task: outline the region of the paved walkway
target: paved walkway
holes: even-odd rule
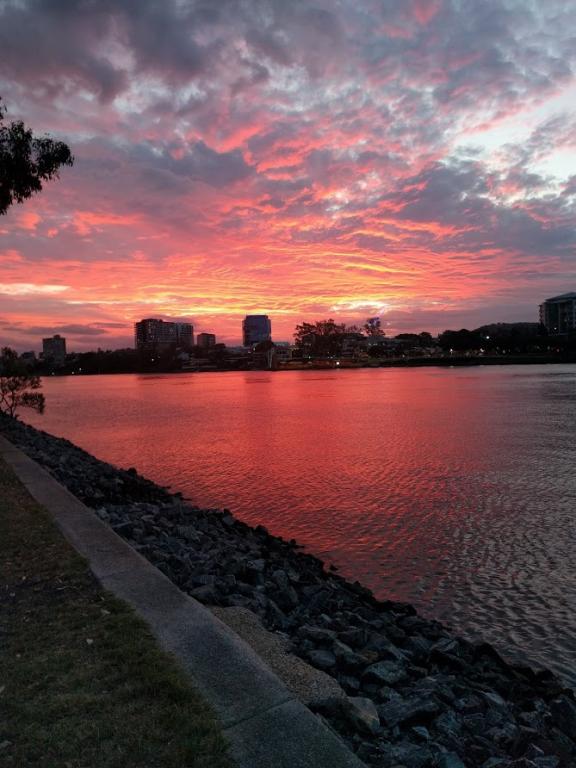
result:
[[[239,768],[360,768],[364,766],[335,734],[294,697],[250,647],[208,610],[179,589],[35,462],[0,435],[0,455],[11,467],[32,496],[50,512],[68,540],[87,561],[104,588],[131,605],[146,622],[162,647],[176,656],[196,687],[216,711],[230,745],[230,753]]]

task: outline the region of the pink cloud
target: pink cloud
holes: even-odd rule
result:
[[[107,325],[101,339],[111,346],[126,342],[133,322],[144,315],[183,316],[229,340],[238,340],[242,315],[258,309],[272,315],[276,337],[289,338],[299,319],[318,319],[338,306],[347,320],[361,321],[368,307],[385,306],[387,321],[401,331],[425,322],[433,332],[468,310],[487,319],[532,319],[543,294],[572,289],[574,201],[562,184],[542,178],[535,167],[542,157],[573,142],[573,120],[544,120],[528,139],[500,149],[498,159],[467,145],[467,137],[521,116],[523,108],[565,88],[571,77],[568,3],[553,0],[554,14],[494,0],[489,14],[479,2],[464,13],[451,4],[427,0],[385,4],[368,0],[308,5],[272,3],[259,15],[250,3],[215,4],[209,18],[176,3],[143,2],[138,20],[122,0],[113,6],[75,7],[63,18],[57,9],[25,2],[0,11],[1,90],[14,118],[23,117],[38,131],[49,130],[71,143],[77,163],[35,198],[9,212],[0,229],[2,284],[69,285],[65,294],[12,295],[1,303],[0,314],[11,321],[19,344],[31,344],[37,337],[25,328]],[[76,342],[91,345],[90,331]],[[155,32],[161,22],[163,45]]]

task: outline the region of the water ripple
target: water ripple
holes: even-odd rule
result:
[[[72,377],[46,380],[47,416],[30,418],[35,425],[69,438],[101,458],[123,466],[135,466],[145,475],[180,490],[200,505],[228,507],[251,524],[261,523],[280,535],[297,538],[311,550],[338,565],[345,575],[362,580],[380,596],[414,602],[425,615],[437,617],[468,637],[487,639],[516,660],[551,667],[576,686],[576,418],[576,372],[572,366],[533,366],[500,368],[381,370],[157,376]]]

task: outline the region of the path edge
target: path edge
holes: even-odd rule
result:
[[[34,499],[48,511],[67,540],[87,562],[94,575],[104,588],[129,604],[144,621],[162,648],[175,656],[193,684],[214,710],[230,747],[229,754],[238,768],[365,768],[365,764],[358,759],[332,730],[293,695],[250,646],[206,608],[181,590],[117,534],[90,509],[74,496],[42,467],[0,434],[0,456],[10,467]]]

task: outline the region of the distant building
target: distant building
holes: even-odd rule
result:
[[[194,337],[193,326],[188,323],[175,323],[176,329],[177,346],[190,351],[194,345]]]
[[[36,353],[33,351],[23,352],[20,356],[20,360],[28,366],[33,366],[36,362]]]
[[[550,335],[558,335],[570,333],[576,331],[576,292],[571,292],[547,299],[540,306],[540,321],[546,328]]]
[[[271,321],[267,315],[247,315],[242,323],[243,339],[243,345],[246,347],[252,346],[258,343],[271,340]]]
[[[43,359],[48,362],[57,367],[64,365],[66,360],[66,342],[65,338],[57,334],[52,337],[46,338],[43,339]]]
[[[354,332],[347,332],[342,335],[341,344],[341,355],[347,357],[355,357],[367,349],[367,339],[363,334]]]
[[[285,362],[291,360],[292,356],[293,348],[290,342],[275,342],[274,352],[277,362]]]
[[[194,343],[193,326],[188,323],[178,323],[149,318],[135,323],[135,348],[142,351],[154,351],[174,347],[179,347],[190,350]]]
[[[197,346],[202,348],[206,348],[215,346],[216,342],[216,338],[215,334],[205,333],[200,333],[197,337]]]

